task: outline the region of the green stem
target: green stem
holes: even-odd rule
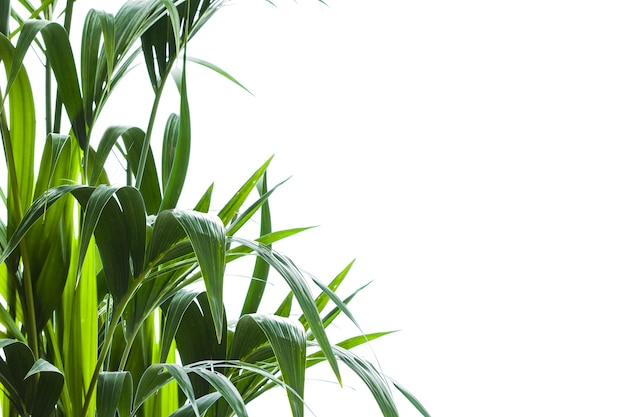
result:
[[[150,141],[153,129],[156,119],[157,112],[164,88],[165,83],[162,81],[155,92],[155,99],[152,108],[142,148],[136,176],[136,181],[135,188],[140,189],[142,182],[150,146]]]
[[[48,58],[46,56],[45,75],[45,112],[46,134],[50,134],[53,130],[52,123],[52,100],[51,98],[52,94],[51,90],[52,82],[51,72],[52,72],[51,66]]]
[[[107,357],[112,344],[115,331],[124,311],[131,300],[142,283],[147,273],[151,270],[152,264],[150,264],[144,273],[141,274],[132,284],[129,290],[119,301],[114,307],[112,318],[106,334],[104,342],[86,394],[80,417],[86,417],[89,407],[92,398],[96,387],[99,374],[104,362]]]
[[[121,318],[124,307],[118,309],[116,308],[113,315],[111,329],[107,334],[95,368],[85,397],[83,407],[80,416],[82,417],[86,417],[87,413],[89,409],[89,405],[93,396],[100,371],[106,357],[107,357],[106,353],[109,349],[113,341],[114,331],[117,326],[117,323]],[[131,298],[127,298],[123,304],[125,305],[129,300]]]
[[[56,339],[57,333],[52,326],[51,321],[48,321],[46,325],[46,331],[51,348],[52,352],[53,360],[54,365],[59,369],[59,371],[65,375],[64,367],[63,366],[63,362],[60,356],[60,350]],[[67,383],[65,383],[62,390],[61,395],[61,400],[63,404],[65,404],[66,415],[72,415],[71,406],[72,406]]]

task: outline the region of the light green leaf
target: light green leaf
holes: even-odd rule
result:
[[[8,208],[8,234],[12,234],[20,220],[23,213],[27,210],[33,198],[35,136],[35,108],[31,85],[25,70],[21,66],[20,51],[14,49],[8,39],[0,34],[0,59],[4,62],[9,84],[9,92],[5,96],[9,101],[9,130],[10,136],[3,135],[5,155],[10,183]]]

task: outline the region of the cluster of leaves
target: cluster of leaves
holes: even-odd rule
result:
[[[204,61],[186,57],[186,45],[220,7],[222,0],[128,0],[115,15],[91,9],[84,18],[78,56],[69,39],[74,0],[68,0],[59,13],[56,0],[43,0],[37,5],[21,0],[12,7],[8,0],[0,3],[0,59],[7,73],[0,92],[0,125],[8,185],[2,195],[7,220],[0,222],[0,384],[0,407],[4,416],[190,416],[247,416],[246,404],[276,386],[285,388],[293,416],[304,416],[305,369],[325,361],[341,383],[339,360],[364,380],[386,417],[398,415],[390,387],[395,385],[424,416],[428,414],[415,398],[349,349],[387,333],[362,334],[333,345],[325,330],[341,313],[354,320],[346,305],[357,292],[342,300],[335,293],[350,269],[351,263],[327,285],[305,275],[291,260],[271,248],[274,243],[307,229],[303,228],[275,231],[271,225],[269,198],[277,186],[269,188],[266,174],[271,159],[258,168],[221,209],[212,208],[212,184],[200,198],[192,211],[177,208],[190,160],[191,130],[186,71],[187,62],[197,62],[233,80],[227,73]],[[135,62],[144,62],[154,95],[147,127],[109,125],[97,140],[91,135],[107,100]],[[255,259],[242,310],[236,318],[227,319],[223,300],[224,276],[227,265],[249,255]],[[151,141],[166,80],[175,80],[180,98],[179,110],[164,121],[160,169],[155,161]],[[274,271],[288,284],[290,291],[271,314],[259,311],[270,271]],[[25,59],[32,48],[43,58],[45,93],[35,97]],[[104,165],[116,151],[126,164],[126,186],[112,185]],[[258,237],[240,237],[241,229],[254,217],[258,222]],[[38,134],[34,120],[46,118],[45,136]],[[41,100],[45,114],[36,114],[36,100]],[[316,297],[311,289],[311,281],[319,291]]]

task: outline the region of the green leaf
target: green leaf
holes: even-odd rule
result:
[[[0,263],[4,262],[8,257],[17,247],[26,233],[33,225],[44,213],[47,206],[53,204],[61,198],[74,190],[79,189],[81,186],[66,185],[53,188],[50,189],[35,201],[28,210],[9,241],[5,250],[0,258]]]
[[[189,61],[196,63],[209,69],[221,75],[237,85],[249,93],[252,94],[249,90],[232,76],[228,73],[216,65],[201,59],[193,57],[188,57]]]
[[[89,183],[95,185],[103,170],[105,164],[114,145],[120,137],[132,129],[137,129],[126,126],[110,126],[105,131],[99,143],[97,151],[93,160],[90,160],[90,166],[89,166],[91,173]]]
[[[231,223],[227,229],[227,235],[231,236],[237,232],[240,228],[244,226],[251,217],[262,207],[266,206],[267,202],[269,198],[276,189],[286,181],[286,180],[278,184],[270,190],[263,193],[259,199],[252,204],[240,215]],[[271,232],[271,230],[263,231],[261,234],[265,234]],[[268,214],[266,211],[266,217]],[[267,217],[264,219],[267,221]],[[265,175],[262,176],[265,178]]]
[[[262,299],[269,274],[270,268],[269,264],[261,258],[257,257],[252,277],[240,315],[256,313]],[[272,230],[271,216],[270,212],[269,201],[266,199],[262,205],[261,212],[260,235],[263,236],[270,234]],[[267,175],[264,174],[262,180],[257,185],[258,192],[262,196],[268,194],[267,185]]]
[[[74,56],[67,33],[62,26],[54,22],[46,22],[40,29],[43,38],[47,49],[47,57],[54,72],[60,95],[72,125],[72,129],[76,137],[81,148],[86,152],[88,148],[88,127],[86,123],[82,97],[80,89]]]
[[[201,368],[201,369],[196,370],[196,373],[206,380],[209,384],[215,388],[228,403],[238,417],[247,417],[248,415],[244,401],[236,387],[233,384],[228,378],[220,373]]]
[[[429,413],[428,413],[424,407],[413,394],[404,387],[394,380],[389,378],[391,382],[392,382],[396,389],[398,389],[421,414],[425,417],[430,417]]]
[[[224,320],[223,293],[225,261],[225,252],[226,242],[224,228],[220,220],[212,215],[191,211],[175,210],[170,213],[178,221],[188,237],[192,245],[200,267],[204,281],[218,340],[221,341],[222,333],[222,324]]]
[[[227,225],[234,219],[240,209],[247,199],[250,194],[254,189],[257,183],[263,176],[273,157],[265,162],[246,182],[228,202],[220,211],[218,215],[224,224]]]
[[[37,386],[34,398],[37,398],[32,402],[31,417],[49,417],[54,410],[64,385],[64,375],[53,365],[43,359],[38,359],[31,368],[24,378],[26,380],[31,380]],[[38,375],[38,379],[32,376]]]
[[[227,342],[219,342],[217,337],[213,318],[211,312],[206,292],[203,292],[197,296],[196,301],[189,306],[185,312],[176,335],[176,345],[182,364],[189,365],[203,361],[210,361],[221,360],[227,357]],[[210,388],[209,384],[197,375],[193,374],[190,377],[194,386],[194,392],[199,395],[203,395],[210,392]],[[225,316],[222,328],[225,335],[227,323]]]
[[[35,108],[31,85],[25,70],[21,67],[21,61],[20,50],[15,49],[6,37],[0,35],[0,59],[4,62],[8,80],[7,95],[9,102],[9,137],[3,136],[9,179],[15,179],[10,184],[9,199],[15,202],[8,202],[8,234],[12,234],[24,213],[32,202],[33,196],[35,140]]]
[[[9,339],[0,339],[0,348],[5,353],[0,359],[0,380],[13,404],[16,405],[22,414],[27,414],[26,408],[34,393],[32,384],[28,384],[25,377],[32,367],[35,361],[33,354],[29,347],[24,343]]]
[[[149,215],[153,215],[157,214],[162,200],[160,186],[156,166],[151,148],[152,147],[148,147],[147,158],[144,173],[143,180],[139,189],[144,199],[146,210]],[[130,128],[122,134],[127,154],[127,159],[130,165],[132,171],[136,176],[139,168],[140,154],[146,140],[145,133],[138,128]]]
[[[163,184],[165,188],[160,211],[175,208],[185,183],[191,150],[191,129],[190,112],[187,94],[186,73],[186,62],[183,60],[183,66],[180,93],[180,117],[178,123],[178,133],[174,139],[168,139],[168,142],[175,141],[176,145],[167,184]]]
[[[9,30],[9,18],[11,10],[10,1],[5,1],[0,3],[0,31],[3,35],[8,36]]]
[[[247,345],[246,351],[251,347],[249,341],[241,340],[241,338],[247,338],[249,334],[254,334],[252,326],[258,326],[261,330],[270,344],[278,362],[282,377],[286,384],[294,390],[287,393],[292,411],[294,417],[304,416],[304,403],[303,403],[306,361],[306,334],[301,324],[297,321],[282,317],[260,314],[244,315],[238,322],[233,341],[233,349],[239,349]],[[257,335],[253,340],[259,340]]]
[[[175,364],[154,364],[147,368],[140,380],[137,388],[133,415],[138,409],[149,397],[155,393],[173,378],[190,402],[196,417],[201,417],[198,408],[190,379],[185,370],[182,366]]]
[[[292,262],[289,258],[255,242],[235,237],[231,237],[232,240],[240,243],[251,248],[278,272],[283,278],[289,286],[300,306],[313,334],[325,355],[331,368],[340,384],[341,384],[341,378],[339,368],[330,343],[326,334],[313,297],[302,273]]]
[[[384,417],[398,417],[398,412],[388,383],[384,376],[371,364],[357,355],[350,351],[337,346],[336,345],[333,349],[338,358],[343,362],[354,372],[355,372],[366,385],[372,394],[377,403]]]
[[[165,362],[169,352],[172,342],[184,315],[190,305],[203,290],[195,288],[183,288],[176,293],[172,299],[168,307],[161,345],[160,362]]]
[[[196,400],[196,404],[200,415],[204,415],[210,407],[218,401],[221,397],[220,393],[214,392],[201,397]],[[187,404],[177,410],[168,417],[193,417],[196,415],[194,410],[191,404]]]
[[[162,170],[161,168],[164,190],[169,182],[170,174],[173,168],[177,145],[180,127],[180,120],[177,114],[170,114],[166,122],[164,133],[163,144],[161,152],[162,152]]]
[[[130,373],[126,371],[118,372],[101,372],[98,377],[96,404],[98,417],[115,417],[117,411],[120,417],[130,417],[131,413],[132,397],[133,391],[132,377]]]

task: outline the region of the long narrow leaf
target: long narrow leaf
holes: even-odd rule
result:
[[[98,417],[115,417],[117,411],[121,417],[130,417],[132,401],[132,389],[133,391],[132,377],[130,373],[124,371],[122,372],[101,372],[98,378],[98,389],[96,402],[98,413]]]
[[[291,289],[310,326],[312,332],[318,342],[328,361],[339,383],[341,384],[341,378],[339,368],[336,359],[320,318],[313,297],[301,271],[286,257],[257,243],[240,238],[232,237],[231,239],[251,248],[274,268],[285,280]]]
[[[249,332],[248,328],[253,325],[259,326],[269,341],[278,362],[283,380],[297,395],[290,391],[287,392],[292,412],[294,417],[304,416],[304,404],[301,400],[304,395],[304,390],[306,359],[306,335],[303,328],[299,322],[277,316],[258,314],[244,316],[239,320],[235,334],[233,344],[237,343],[237,338],[244,337]]]
[[[211,215],[192,211],[175,210],[171,213],[178,221],[188,237],[192,245],[202,272],[217,336],[220,342],[222,335],[222,325],[224,318],[223,293],[225,261],[225,252],[226,242],[224,229],[220,220]]]

